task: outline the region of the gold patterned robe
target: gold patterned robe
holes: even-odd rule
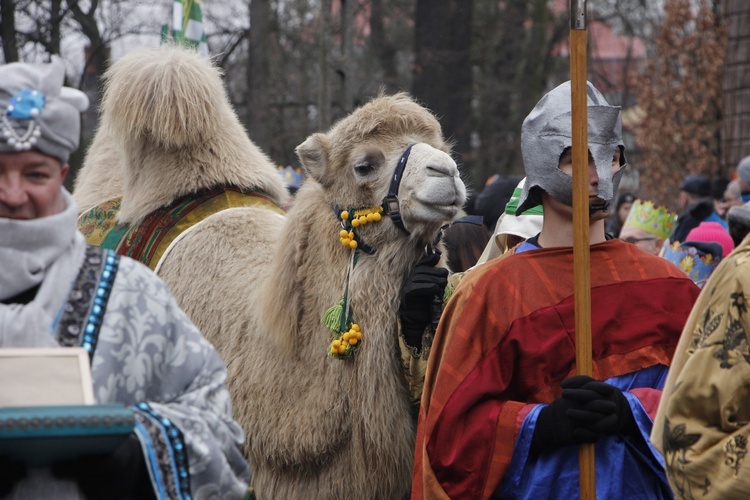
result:
[[[746,460],[750,430],[750,352],[748,347],[750,282],[750,237],[746,239],[720,264],[704,287],[685,326],[672,363],[650,440],[664,453],[668,479],[677,498],[702,498],[709,499],[750,498],[750,460]]]

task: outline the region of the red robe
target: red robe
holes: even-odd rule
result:
[[[511,462],[518,430],[533,404],[548,403],[561,394],[560,382],[575,373],[573,248],[551,248],[509,255],[488,263],[466,275],[446,307],[432,347],[421,404],[415,456],[412,498],[488,498],[498,489]],[[603,380],[658,365],[668,366],[684,325],[699,290],[681,270],[662,258],[651,256],[618,239],[591,246],[593,378]],[[643,388],[636,395],[653,418],[661,390]]]

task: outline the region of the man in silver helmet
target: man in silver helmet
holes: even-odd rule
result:
[[[589,192],[593,377],[576,376],[574,334],[574,285],[571,132],[571,94],[569,81],[545,94],[522,125],[522,149],[526,179],[516,215],[541,204],[544,212],[541,232],[500,257],[467,274],[448,302],[434,340],[421,406],[412,498],[458,497],[469,498],[573,498],[579,495],[578,443],[596,443],[597,497],[602,498],[667,498],[672,496],[663,471],[663,458],[648,442],[653,415],[677,340],[699,290],[676,266],[617,239],[607,239],[604,226],[626,164],[622,139],[620,108],[611,106],[589,82],[588,87]]]
[[[80,113],[89,105],[85,93],[63,86],[65,71],[60,59],[48,64],[14,63],[0,66],[0,291],[0,348],[53,348],[84,347],[91,362],[94,399],[98,405],[119,404],[132,410],[133,430],[113,451],[58,461],[49,455],[56,447],[40,447],[41,456],[26,464],[14,448],[4,445],[0,454],[0,498],[243,498],[250,480],[248,467],[239,450],[244,435],[232,418],[224,365],[217,353],[179,308],[167,286],[146,267],[126,257],[86,245],[76,226],[77,206],[63,186],[69,155],[79,147]],[[67,443],[72,458],[83,440]],[[6,390],[14,381],[2,380]]]

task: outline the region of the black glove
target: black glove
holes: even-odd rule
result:
[[[0,458],[0,498],[4,497],[12,492],[18,482],[26,476],[27,471],[26,466],[18,462],[14,462],[7,458]]]
[[[576,413],[580,410],[571,410],[570,416],[577,419],[585,425],[588,430],[607,435],[635,436],[639,433],[629,402],[621,390],[609,384],[595,380],[586,376],[574,376],[560,384],[563,388],[562,397],[568,400],[590,406],[595,404],[595,411],[603,415],[603,417],[586,421],[586,417]]]
[[[635,422],[627,400],[621,391],[615,387],[586,376],[575,376],[561,382],[562,396],[554,400],[545,408],[540,411],[532,440],[532,449],[539,450],[546,448],[596,442],[602,435],[623,434],[630,434],[635,427]]]
[[[421,351],[423,333],[428,326],[437,323],[441,310],[444,291],[447,285],[448,269],[433,267],[438,263],[441,254],[437,250],[429,255],[423,255],[417,262],[414,269],[402,288],[399,310],[399,316],[401,323],[401,330],[405,342],[411,347]]]
[[[136,436],[131,434],[111,455],[85,457],[66,462],[55,464],[52,469],[54,475],[59,478],[75,480],[83,494],[90,499],[155,498],[142,448]]]
[[[576,410],[582,413],[576,416],[584,416],[583,414],[588,412],[587,417],[593,419],[602,418],[601,414],[597,415],[593,410],[586,410],[579,404],[560,397],[555,399],[546,407],[541,410],[537,419],[531,446],[532,452],[537,452],[543,449],[552,448],[584,443],[594,443],[601,437],[601,433],[593,431],[583,426],[581,422],[569,414]]]

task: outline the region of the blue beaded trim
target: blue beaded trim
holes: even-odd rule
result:
[[[119,264],[120,257],[113,252],[89,245],[86,249],[83,261],[66,303],[63,308],[60,319],[55,328],[56,332],[56,338],[61,346],[69,347],[83,346],[89,353],[91,359],[93,356],[106,307]]]
[[[98,285],[94,293],[93,303],[90,312],[83,329],[82,341],[81,346],[87,350],[92,359],[95,350],[103,318],[112,288],[119,264],[120,256],[116,254],[111,250],[107,250],[103,268]]]
[[[158,423],[162,428],[167,438],[175,468],[177,484],[181,498],[187,500],[191,500],[190,477],[188,462],[187,451],[184,440],[184,436],[179,428],[173,424],[169,418],[159,415],[147,402],[141,402],[136,405],[137,409],[146,414]]]

